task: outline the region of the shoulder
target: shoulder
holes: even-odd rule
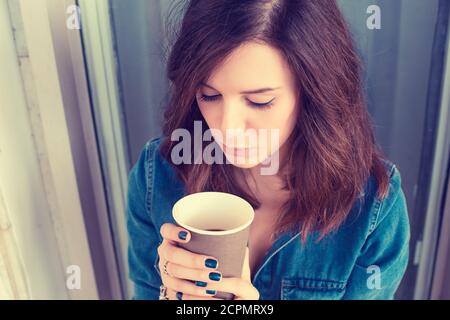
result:
[[[154,155],[157,150],[158,152],[162,141],[162,137],[155,137],[157,138],[153,138],[147,141],[144,148],[149,154],[150,155]]]
[[[164,183],[169,186],[176,183],[178,188],[181,181],[177,177],[176,170],[161,153],[161,147],[164,137],[157,137],[148,140],[142,149],[138,160],[135,165],[142,174],[141,177],[145,179],[145,183],[150,193],[152,187],[159,183]]]
[[[141,156],[143,159],[141,165],[142,165],[148,169],[149,167],[153,166],[158,159],[156,157],[159,153],[160,146],[161,142],[161,137],[156,137],[158,138],[154,138],[147,141],[141,151]]]
[[[405,195],[402,188],[402,180],[400,171],[395,164],[388,160],[383,160],[389,179],[389,184],[388,191],[385,197],[381,200],[376,194],[376,187],[372,188],[373,192],[370,192],[368,196],[372,198],[373,205],[370,211],[370,220],[371,222],[367,233],[370,234],[386,219],[396,220],[402,222],[398,220],[407,220],[408,214]]]
[[[163,137],[158,137],[147,141],[141,151],[139,158],[130,173],[129,179],[130,181],[130,192],[134,192],[139,191],[141,200],[144,205],[146,210],[154,221],[155,225],[159,225],[170,220],[171,212],[171,208],[176,201],[184,195],[184,185],[178,177],[175,169],[163,156],[160,151]],[[140,188],[134,188],[132,184],[132,180],[136,181]]]
[[[358,218],[360,228],[357,233],[355,228],[346,230],[352,232],[351,238],[352,242],[352,263],[347,264],[347,285],[344,299],[392,299],[400,283],[408,264],[409,258],[409,251],[410,229],[405,196],[402,189],[400,172],[396,165],[388,161],[384,161],[389,179],[388,194],[382,199],[375,196],[376,184],[373,179],[369,182],[368,191],[364,197],[365,206]],[[378,279],[377,290],[373,290],[374,283],[369,284],[369,279]],[[348,251],[348,241],[339,244]],[[342,253],[342,249],[338,249],[338,253]]]
[[[156,176],[155,171],[158,171],[158,175],[162,174],[169,175],[174,173],[174,169],[162,155],[160,151],[161,146],[163,139],[162,137],[157,137],[148,140],[145,144],[140,153],[139,158],[135,166],[137,166],[143,174],[146,179],[146,183],[149,187],[153,183]]]
[[[402,186],[402,180],[400,171],[396,165],[388,160],[382,160],[389,180],[387,195],[383,198],[378,197],[377,193],[378,189],[378,184],[374,175],[371,175],[366,182],[364,190],[353,206],[345,222],[340,229],[340,234],[347,234],[346,239],[350,233],[356,246],[361,246],[369,239],[380,237],[393,236],[401,242],[407,240],[409,236],[409,223],[407,203]]]
[[[152,183],[152,171],[155,164],[155,158],[156,150],[159,148],[160,138],[156,138],[147,141],[141,150],[136,161],[132,166],[128,174],[129,188],[128,192],[138,192],[142,194],[147,194],[148,190]]]

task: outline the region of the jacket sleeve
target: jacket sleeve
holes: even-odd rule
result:
[[[148,194],[147,181],[151,181],[148,176],[149,172],[153,172],[152,167],[153,155],[153,146],[150,141],[141,152],[139,158],[131,170],[128,176],[128,183],[126,217],[128,237],[128,276],[133,281],[134,291],[131,300],[159,300],[159,287],[161,284],[161,278],[155,264],[157,260],[157,247],[159,244],[159,230],[156,230],[147,207],[147,196]]]
[[[404,193],[401,188],[401,177],[399,172],[394,164],[391,173],[389,191],[388,195],[384,200],[376,202],[374,209],[375,213],[373,221],[369,229],[368,235],[359,255],[355,265],[347,282],[346,291],[343,299],[393,299],[396,291],[406,270],[409,256],[409,250],[410,230],[407,206]]]

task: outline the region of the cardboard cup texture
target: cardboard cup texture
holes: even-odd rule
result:
[[[172,211],[174,219],[178,225],[190,231],[191,235],[191,240],[187,243],[183,244],[179,243],[180,247],[195,253],[207,255],[217,258],[219,263],[217,270],[221,272],[223,278],[228,277],[241,277],[242,275],[244,258],[249,236],[250,226],[254,218],[254,211],[251,205],[245,200],[235,195],[219,192],[200,192],[185,196],[176,202],[173,207]],[[214,297],[230,300],[234,298],[234,294],[218,291]]]

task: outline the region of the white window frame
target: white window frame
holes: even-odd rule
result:
[[[83,214],[75,165],[76,154],[72,148],[67,122],[67,111],[55,56],[55,48],[52,35],[47,0],[22,1],[0,1],[0,28],[2,43],[0,50],[0,61],[2,61],[2,71],[0,75],[0,92],[1,118],[0,147],[2,151],[0,162],[1,186],[5,205],[12,228],[24,271],[27,290],[31,299],[98,299],[98,294]],[[65,284],[68,278],[67,267],[77,265],[80,269],[81,289],[70,288]],[[12,29],[13,23],[9,16],[13,13],[20,20],[21,38],[15,41]]]

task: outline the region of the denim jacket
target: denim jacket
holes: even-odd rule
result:
[[[305,244],[300,243],[299,233],[285,232],[278,237],[267,252],[258,270],[252,272],[252,283],[259,291],[261,300],[346,299],[392,299],[407,267],[409,251],[410,228],[405,197],[401,187],[401,178],[397,167],[389,161],[383,160],[390,177],[389,192],[387,197],[380,201],[375,195],[376,182],[373,176],[369,177],[364,190],[356,200],[346,220],[337,231],[329,234],[319,242],[315,241],[319,233],[312,233]],[[133,281],[134,287],[133,299],[158,299],[161,280],[157,248],[162,241],[160,230],[161,225],[168,222],[175,224],[171,211],[172,207],[176,201],[185,195],[183,184],[177,177],[174,170],[159,152],[160,137],[147,142],[128,176],[127,211],[128,251],[129,278]]]

